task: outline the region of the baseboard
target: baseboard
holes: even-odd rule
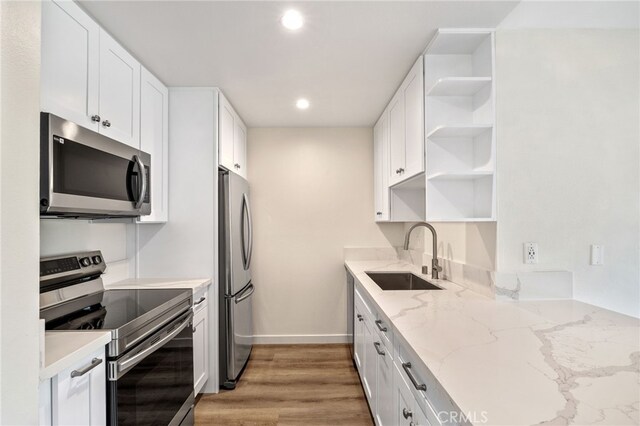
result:
[[[345,334],[328,334],[326,335],[254,335],[254,344],[319,344],[342,343],[348,343],[350,339],[350,336]]]

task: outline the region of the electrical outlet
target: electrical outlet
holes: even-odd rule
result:
[[[538,264],[538,247],[537,243],[528,242],[530,243],[524,243],[524,264]]]
[[[604,246],[602,245],[591,245],[591,265],[604,265]]]

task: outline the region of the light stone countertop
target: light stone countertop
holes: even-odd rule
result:
[[[149,288],[160,289],[165,288],[176,289],[187,288],[192,289],[193,294],[213,283],[211,278],[186,279],[172,278],[133,278],[116,282],[105,286],[106,289],[151,289]]]
[[[44,365],[40,370],[40,380],[43,381],[55,376],[62,371],[72,366],[94,352],[108,344],[111,340],[111,331],[97,331],[49,331],[45,332],[45,356]]]
[[[407,343],[453,400],[464,413],[487,413],[488,424],[515,425],[554,424],[638,424],[640,420],[640,320],[573,300],[516,302],[492,300],[451,282],[423,277],[446,289],[442,291],[383,291],[366,275],[364,271],[409,271],[421,276],[419,267],[401,260],[348,261],[344,264],[380,309],[393,323],[394,333]]]

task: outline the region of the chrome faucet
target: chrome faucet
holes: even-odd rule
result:
[[[411,226],[407,232],[405,236],[404,246],[404,250],[408,250],[409,246],[410,236],[413,230],[418,227],[425,227],[431,231],[432,235],[432,240],[433,244],[432,251],[432,279],[439,279],[439,274],[442,270],[442,267],[439,266],[437,255],[437,234],[435,228],[430,224],[426,222],[420,222]],[[426,266],[423,266],[423,273],[425,273]]]

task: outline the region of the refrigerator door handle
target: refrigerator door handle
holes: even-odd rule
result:
[[[243,194],[242,217],[242,221],[243,221],[241,229],[242,235],[242,243],[243,265],[245,270],[249,269],[251,262],[253,241],[252,224],[251,211],[249,201],[246,193]],[[245,235],[245,219],[246,221],[247,235]],[[245,241],[247,241],[248,247],[245,247]]]
[[[254,293],[255,289],[254,285],[251,283],[246,287],[247,288],[235,297],[235,303],[237,304],[243,301],[248,298]]]

